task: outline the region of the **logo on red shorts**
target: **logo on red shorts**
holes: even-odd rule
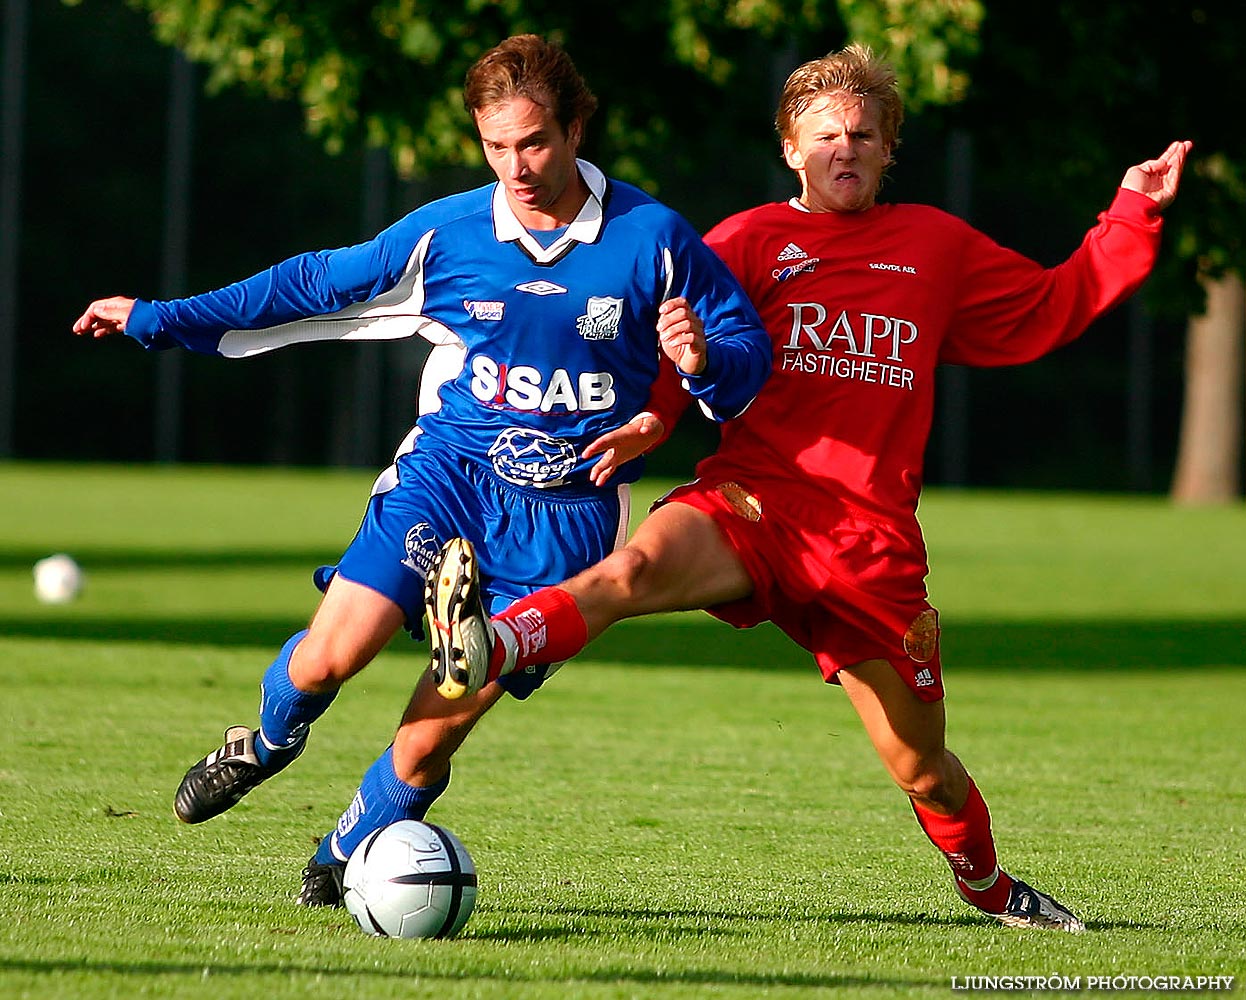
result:
[[[909,626],[903,638],[904,651],[914,662],[925,663],[933,659],[937,651],[940,631],[937,610],[928,607],[918,615]]]
[[[730,506],[734,512],[749,521],[757,522],[761,520],[762,506],[760,500],[737,483],[729,481],[719,484],[716,488]]]

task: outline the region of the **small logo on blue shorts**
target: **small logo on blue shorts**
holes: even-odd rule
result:
[[[422,578],[426,577],[432,568],[440,549],[439,539],[430,525],[426,522],[420,522],[413,526],[407,533],[404,544],[406,556],[401,563],[416,573]]]

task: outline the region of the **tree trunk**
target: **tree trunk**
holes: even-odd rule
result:
[[[1187,338],[1185,393],[1178,458],[1171,496],[1177,503],[1202,505],[1230,503],[1240,495],[1241,485],[1244,368],[1246,364],[1246,295],[1240,275],[1230,274],[1206,283],[1207,307],[1205,314],[1190,321]]]

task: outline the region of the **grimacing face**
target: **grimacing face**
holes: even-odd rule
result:
[[[525,97],[514,97],[476,112],[476,122],[486,160],[504,188],[509,203],[520,222],[530,229],[546,230],[567,224],[573,220],[583,202],[576,162],[576,157],[582,133],[581,123],[575,120],[565,132],[550,109]]]
[[[874,205],[884,171],[891,161],[891,145],[883,140],[876,101],[852,95],[824,94],[815,99],[807,109],[795,119],[793,135],[782,142],[785,163],[800,177],[802,189],[800,200],[811,212],[853,212],[865,210]]]

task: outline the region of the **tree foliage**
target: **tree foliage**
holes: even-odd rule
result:
[[[1240,435],[1225,430],[1241,426],[1243,321],[1239,296],[1207,293],[1241,286],[1234,276],[1246,275],[1246,133],[1235,125],[1246,111],[1246,83],[1240,55],[1246,42],[1246,9],[1230,0],[1154,0],[1093,5],[1057,0],[1041,10],[1014,4],[992,3],[983,24],[981,53],[967,100],[954,113],[974,134],[982,154],[983,174],[1010,186],[1018,211],[1031,204],[1052,214],[1074,212],[1088,220],[1127,165],[1157,154],[1172,139],[1193,139],[1194,147],[1178,199],[1165,215],[1165,252],[1142,294],[1152,315],[1173,323],[1190,316],[1184,362],[1185,378],[1179,457],[1178,496],[1185,501],[1222,502],[1241,480]]]
[[[1167,227],[1175,260],[1157,280],[1159,305],[1175,316],[1201,307],[1198,274],[1246,273],[1246,131],[1229,125],[1244,118],[1246,93],[1240,58],[1246,39],[1246,11],[1234,0],[1122,0],[1094,5],[1061,0],[1042,6],[968,0],[687,0],[605,6],[573,0],[154,0],[126,0],[149,16],[156,36],[207,66],[209,89],[236,88],[301,102],[307,129],[332,151],[362,143],[389,148],[401,176],[417,176],[444,165],[479,165],[481,156],[458,92],[467,66],[502,37],[532,30],[566,44],[603,102],[589,151],[615,174],[654,188],[659,176],[693,176],[723,154],[738,159],[762,153],[773,137],[758,124],[769,120],[782,78],[798,62],[856,39],[872,45],[895,62],[910,111],[957,106],[946,118],[978,135],[988,173],[1009,177],[1026,191],[1084,215],[1104,201],[1103,181],[1177,136],[1196,140],[1191,177]]]
[[[1090,5],[1071,0],[1058,0],[1041,8],[998,2],[990,4],[982,25],[980,55],[972,69],[972,85],[952,119],[973,130],[982,159],[982,173],[1014,184],[1018,200],[1032,199],[1088,219],[1102,205],[1128,165],[1159,153],[1171,139],[1193,139],[1195,146],[1180,197],[1166,215],[1166,254],[1148,292],[1151,304],[1160,314],[1177,319],[1204,308],[1198,275],[1218,276],[1228,270],[1246,274],[1246,133],[1235,125],[1246,116],[1246,80],[1240,55],[1246,45],[1246,9],[1232,0],[1154,0]]]
[[[768,121],[782,76],[795,62],[839,46],[850,36],[893,53],[912,107],[955,100],[963,92],[982,7],[976,0],[838,0],[690,0],[604,6],[572,0],[380,0],[367,4],[344,0],[126,0],[149,15],[157,38],[207,66],[209,90],[233,87],[301,102],[308,130],[333,151],[361,141],[390,149],[400,175],[416,176],[443,165],[479,165],[481,155],[458,93],[465,71],[476,58],[507,35],[532,31],[556,38],[569,49],[603,102],[595,155],[616,174],[652,186],[658,171],[705,168],[716,150],[756,147],[770,140],[758,123]]]

